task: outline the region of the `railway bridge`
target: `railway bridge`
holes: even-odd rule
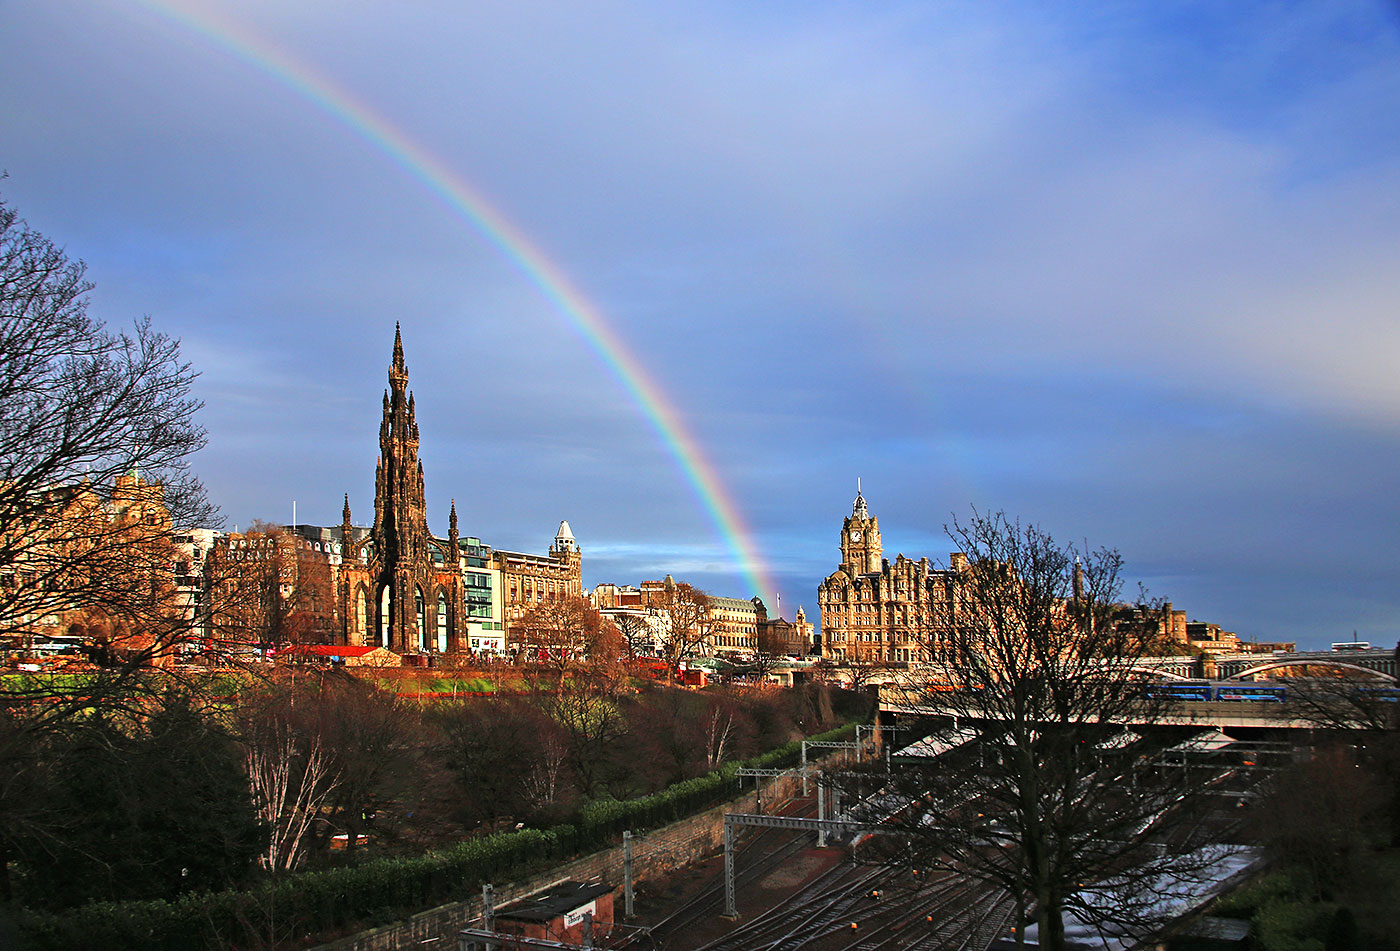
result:
[[[1284,653],[1154,657],[1141,658],[1134,666],[1146,681],[1158,681],[1166,691],[1181,690],[1181,698],[1166,710],[1144,704],[1140,723],[1221,728],[1254,727],[1313,729],[1319,724],[1317,705],[1296,701],[1289,686],[1259,687],[1254,698],[1241,685],[1260,679],[1272,680],[1282,674],[1330,672],[1355,678],[1359,689],[1376,691],[1377,699],[1394,700],[1398,665],[1395,651],[1380,649],[1348,649],[1344,650]],[[936,695],[919,684],[917,669],[893,675],[880,685],[880,708],[883,713],[898,716],[937,716],[946,714]],[[1193,695],[1198,685],[1201,689],[1199,697]]]
[[[1251,681],[1262,675],[1268,676],[1277,671],[1306,668],[1318,668],[1373,677],[1383,683],[1400,683],[1400,647],[1393,649],[1378,648],[1338,649],[1327,651],[1155,656],[1140,658],[1134,666],[1146,678],[1169,680],[1196,680]],[[867,682],[881,687],[902,684],[919,679],[920,671],[918,665],[899,665],[870,677]]]
[[[1335,649],[1328,651],[1220,654],[1167,656],[1141,658],[1136,665],[1144,674],[1169,679],[1200,679],[1250,681],[1262,674],[1300,668],[1322,668],[1339,672],[1346,671],[1373,676],[1392,683],[1400,679],[1400,664],[1396,650],[1377,648]]]
[[[1227,701],[1182,701],[1171,704],[1170,709],[1151,708],[1144,704],[1141,716],[1115,719],[1120,725],[1212,727],[1223,730],[1235,728],[1316,729],[1319,725],[1316,715],[1309,710],[1288,703]],[[897,688],[887,687],[881,690],[879,709],[883,717],[945,717],[950,714],[934,700],[918,699]]]

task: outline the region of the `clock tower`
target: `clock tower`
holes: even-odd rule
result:
[[[877,573],[882,569],[882,546],[877,518],[870,516],[864,499],[859,488],[854,502],[852,514],[843,521],[840,546],[842,558],[841,567],[854,575]]]

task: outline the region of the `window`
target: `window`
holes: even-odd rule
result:
[[[423,594],[421,588],[415,587],[415,610],[416,624],[419,636],[419,648],[426,651],[428,647],[428,634],[425,621],[425,607]]]
[[[443,653],[447,651],[448,612],[447,603],[444,595],[440,593],[437,600],[437,651]]]

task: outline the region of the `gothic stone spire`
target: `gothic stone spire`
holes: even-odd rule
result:
[[[390,388],[384,396],[384,413],[380,429],[380,461],[376,475],[376,508],[375,535],[387,553],[406,553],[422,548],[420,535],[426,535],[426,509],[421,463],[418,458],[418,437],[413,396],[408,390],[408,371],[404,357],[400,326],[396,325],[392,361],[388,373]]]
[[[376,603],[382,603],[387,588],[389,605],[388,622],[389,646],[395,650],[430,649],[426,631],[431,625],[432,607],[421,620],[415,616],[419,596],[431,604],[436,585],[427,523],[422,462],[418,458],[419,439],[413,395],[408,389],[409,375],[404,356],[401,328],[396,324],[392,361],[388,371],[389,389],[385,392],[383,418],[380,430],[380,458],[376,473],[375,519],[371,537],[374,560]]]
[[[396,329],[392,360],[389,375],[392,383],[399,376],[406,385],[408,374],[408,370],[405,362],[401,336],[400,325],[396,321]]]

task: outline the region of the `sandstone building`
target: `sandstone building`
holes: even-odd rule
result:
[[[709,599],[709,618],[712,626],[708,644],[708,653],[735,656],[742,656],[752,652],[760,626],[768,625],[766,606],[758,596],[748,600],[711,595]]]
[[[553,545],[546,556],[496,549],[492,563],[500,575],[504,616],[508,633],[532,608],[543,601],[582,596],[581,573],[581,554],[568,522],[564,520],[560,524]]]
[[[116,477],[107,496],[89,482],[37,490],[24,502],[34,513],[27,521],[15,520],[1,542],[8,558],[0,575],[0,628],[9,646],[31,651],[37,644],[61,637],[128,656],[146,656],[151,662],[163,664],[173,660],[175,646],[188,630],[185,623],[191,616],[191,598],[176,582],[189,573],[181,548],[175,544],[171,517],[160,485],[146,482],[134,471]]]
[[[763,641],[766,648],[780,647],[777,653],[806,656],[814,645],[814,627],[800,608],[794,622],[769,617],[765,603],[757,596],[747,600],[702,593],[706,607],[701,622],[705,628],[705,636],[699,647],[700,656],[726,655],[738,659],[752,655],[759,643],[760,635],[770,635]],[[662,580],[644,580],[639,586],[599,583],[589,594],[590,601],[602,614],[621,626],[632,621],[641,640],[651,639],[654,651],[664,636],[660,614],[680,586],[670,574]]]
[[[935,569],[926,557],[915,562],[900,554],[893,564],[884,559],[878,519],[870,515],[862,494],[858,491],[851,514],[844,520],[840,537],[841,564],[818,588],[823,655],[837,661],[867,663],[916,662],[927,659],[924,646],[935,618],[934,606],[950,597],[954,576],[968,567],[964,555],[953,553],[948,570]]]
[[[367,528],[353,525],[349,497],[345,498],[341,525],[332,527],[296,526],[291,530],[333,570],[333,602],[327,612],[331,643],[382,647],[399,654],[431,656],[465,651],[504,654],[511,621],[523,616],[533,601],[581,592],[581,554],[566,521],[562,523],[548,556],[494,550],[475,536],[461,536],[455,502],[451,505],[446,536],[433,534],[427,523],[424,471],[419,457],[420,435],[400,331],[397,325],[380,426],[373,523]]]
[[[934,568],[926,557],[915,562],[901,554],[893,563],[884,558],[878,519],[872,516],[859,489],[850,515],[844,520],[840,537],[841,565],[817,587],[821,622],[821,654],[835,661],[856,663],[916,663],[928,660],[928,645],[936,640],[934,625],[949,617],[958,575],[970,569],[965,554],[951,553],[947,570]],[[1156,625],[1162,652],[1188,651],[1224,653],[1294,648],[1292,644],[1247,645],[1215,624],[1187,621],[1187,613],[1167,603],[1157,610],[1122,604],[1118,622]],[[1079,568],[1075,565],[1077,593]]]
[[[799,607],[794,620],[790,622],[780,617],[768,620],[760,625],[760,633],[765,631],[769,636],[768,644],[782,644],[781,653],[796,657],[804,657],[813,651],[815,644],[814,625],[808,621],[804,608]]]
[[[385,648],[397,654],[427,658],[462,651],[504,654],[509,617],[523,613],[526,600],[562,592],[579,593],[581,556],[565,521],[548,557],[512,552],[495,552],[477,537],[460,535],[455,501],[451,505],[446,536],[434,534],[427,524],[424,470],[419,457],[420,435],[400,331],[397,326],[380,422],[373,523],[367,527],[353,525],[349,496],[345,496],[341,525],[327,527],[299,525],[262,534],[228,536],[215,541],[216,570],[206,573],[215,599],[220,595],[218,577],[229,577],[228,566],[274,560],[278,590],[304,614],[305,638],[328,644]],[[230,586],[224,584],[225,607]]]

